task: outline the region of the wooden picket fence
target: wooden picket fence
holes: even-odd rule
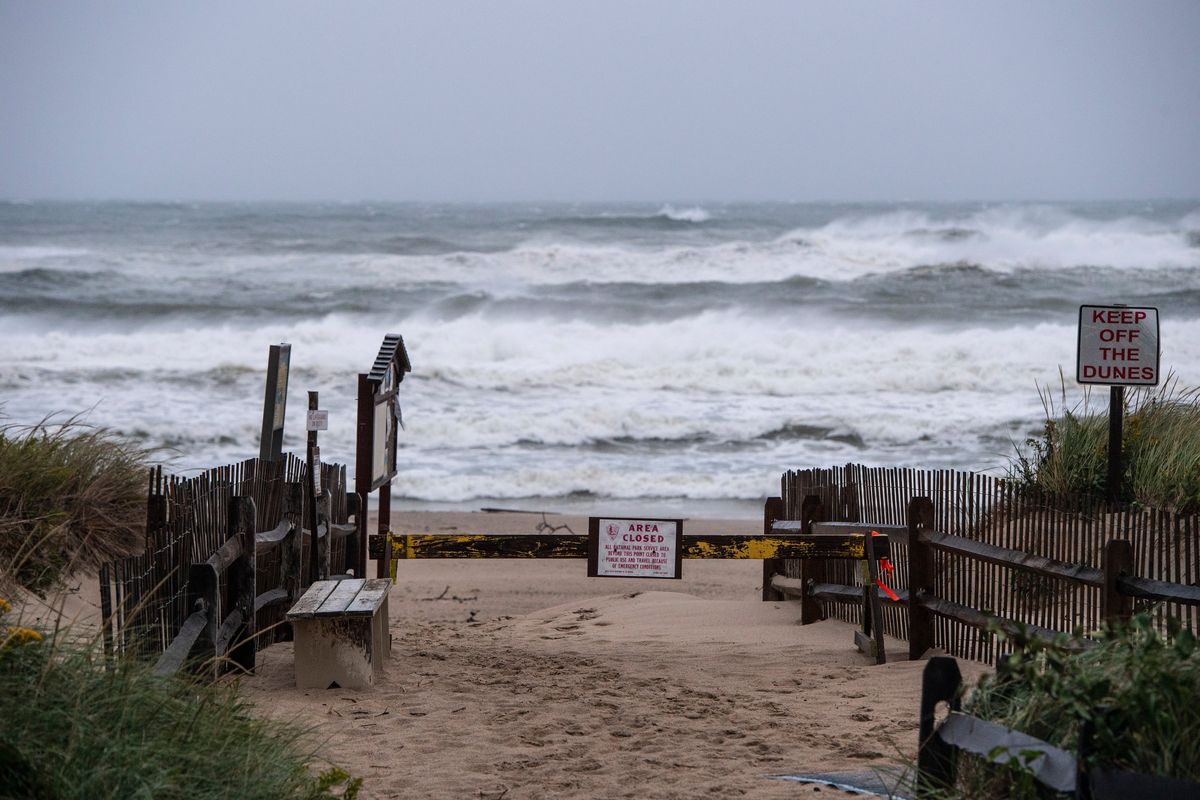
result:
[[[1122,586],[1135,611],[1150,608],[1161,626],[1172,616],[1194,631],[1200,627],[1200,517],[1137,507],[1111,507],[1101,499],[1034,492],[999,479],[963,472],[851,466],[787,472],[782,479],[781,518],[803,520],[806,498],[819,501],[819,520],[879,526],[888,534],[895,570],[885,578],[901,601],[884,603],[884,629],[890,636],[910,640],[908,605],[912,562],[908,529],[910,500],[923,496],[933,501],[926,527],[936,536],[951,537],[923,550],[919,560],[930,571],[931,593],[948,609],[970,609],[976,614],[936,614],[932,643],[959,657],[991,663],[1011,650],[1011,644],[995,637],[978,624],[983,617],[995,617],[1038,630],[1069,633],[1099,629],[1105,612],[1103,574],[1105,551],[1114,540],[1129,541],[1131,566]],[[861,567],[852,563],[787,561],[773,566],[778,573],[819,590],[814,598],[827,616],[858,622],[863,611],[845,587],[862,587]]]
[[[253,669],[255,650],[291,635],[284,614],[312,580],[308,566],[314,538],[306,527],[310,509],[306,464],[292,454],[275,461],[252,460],[208,470],[194,477],[164,476],[160,467],[150,472],[145,551],[140,555],[104,564],[99,572],[104,644],[107,654],[158,660],[162,671],[170,672],[197,655],[211,664],[222,662],[232,649],[250,637],[255,641],[233,659],[244,668]],[[346,521],[353,510],[346,494],[346,466],[322,463],[322,484],[326,491],[316,539],[321,576],[344,572],[356,563],[354,527]]]

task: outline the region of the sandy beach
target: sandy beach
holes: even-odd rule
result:
[[[389,599],[393,652],[383,681],[364,691],[295,689],[291,644],[277,644],[261,653],[258,674],[240,679],[248,699],[262,712],[313,728],[323,757],[365,780],[362,798],[629,798],[853,796],[830,788],[771,779],[801,773],[863,773],[915,752],[921,662],[907,662],[904,643],[888,640],[890,663],[878,667],[852,647],[852,626],[834,620],[801,627],[795,603],[760,601],[761,561],[686,561],[681,581],[586,578],[583,561],[402,561]],[[462,513],[406,513],[393,518],[398,532],[452,531],[534,532],[541,515]],[[756,532],[756,521],[688,520],[687,532]],[[547,517],[546,522],[585,531],[583,517]],[[964,664],[969,675],[983,668]]]
[[[922,662],[906,661],[907,643],[887,639],[888,663],[879,667],[853,647],[853,625],[834,620],[801,627],[797,603],[760,601],[761,561],[686,561],[681,581],[588,578],[583,560],[402,560],[389,598],[392,655],[382,679],[369,689],[297,690],[292,645],[280,642],[259,652],[258,673],[236,679],[256,712],[310,729],[320,759],[365,779],[360,798],[727,798],[855,797],[828,785],[796,783],[780,776],[822,775],[860,785],[879,783],[874,771],[915,755]],[[396,532],[538,532],[539,523],[586,531],[583,517],[408,511],[393,517]],[[99,620],[95,579],[80,579],[46,605],[29,596],[20,611],[23,621],[52,628],[57,622],[87,636]],[[685,520],[688,533],[754,533],[761,524],[753,520]],[[968,681],[987,671],[985,665],[959,662]]]

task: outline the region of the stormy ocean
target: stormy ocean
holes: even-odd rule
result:
[[[1160,308],[1163,367],[1189,386],[1200,384],[1200,202],[1037,204],[318,205],[57,203],[0,203],[0,422],[29,425],[54,412],[77,413],[162,451],[172,470],[185,472],[257,455],[268,345],[289,341],[293,350],[285,448],[303,450],[305,390],[317,390],[331,421],[321,440],[323,457],[353,465],[356,374],[368,370],[384,333],[403,334],[415,369],[400,388],[405,422],[393,495],[407,508],[620,508],[711,516],[756,514],[753,503],[776,490],[782,470],[849,462],[1003,471],[1016,444],[1041,427],[1040,384],[1058,389],[1061,368],[1073,399],[1076,326],[1080,303],[1127,303]]]

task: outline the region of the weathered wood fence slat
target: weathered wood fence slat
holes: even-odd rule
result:
[[[881,600],[886,631],[921,652],[936,645],[956,656],[991,662],[1013,649],[1012,640],[988,635],[976,625],[983,618],[962,613],[938,614],[915,599],[934,596],[948,604],[940,609],[967,609],[1035,631],[1095,631],[1107,620],[1124,619],[1136,611],[1150,610],[1161,629],[1172,616],[1195,632],[1200,626],[1200,516],[1133,507],[1110,507],[1102,498],[1044,493],[987,476],[939,470],[872,468],[853,465],[786,472],[781,479],[781,518],[773,522],[818,531],[833,523],[872,527],[889,535],[893,572],[883,575],[886,584],[909,604]],[[775,561],[763,597],[804,596],[800,613],[805,623],[829,616],[853,622],[861,620],[862,604],[855,593],[866,582],[859,567],[850,562]],[[908,506],[916,497],[927,497],[930,505],[915,520]],[[775,574],[806,587],[775,580]]]
[[[130,653],[156,660],[156,672],[166,675],[188,664],[209,664],[215,672],[234,665],[253,670],[257,647],[290,638],[291,630],[283,614],[306,585],[301,568],[311,550],[311,538],[300,527],[308,501],[302,487],[306,466],[292,454],[277,462],[250,461],[206,471],[193,478],[166,477],[159,467],[151,471],[145,555],[101,565],[100,575],[104,649],[109,656]],[[345,470],[341,464],[322,464],[325,495],[317,531],[338,570],[354,558],[355,526],[346,523]]]

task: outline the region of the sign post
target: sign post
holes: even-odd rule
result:
[[[397,444],[397,430],[402,420],[398,397],[398,386],[412,369],[402,337],[397,334],[386,334],[370,371],[358,375],[358,414],[356,444],[355,488],[359,498],[357,518],[359,545],[358,576],[366,574],[368,498],[372,491],[379,489],[378,533],[385,536],[390,527],[390,483],[396,474]],[[385,552],[377,566],[377,577],[387,577],[390,572],[390,552]]]
[[[1122,455],[1124,389],[1126,385],[1156,386],[1160,380],[1160,357],[1158,309],[1151,307],[1132,307],[1117,304],[1113,305],[1080,305],[1077,357],[1077,382],[1084,384],[1110,385],[1109,430],[1107,491],[1110,502],[1119,500],[1124,470]]]
[[[285,343],[270,346],[265,392],[263,420],[260,441],[260,459],[266,461],[275,461],[281,458],[290,361],[290,344]]]

